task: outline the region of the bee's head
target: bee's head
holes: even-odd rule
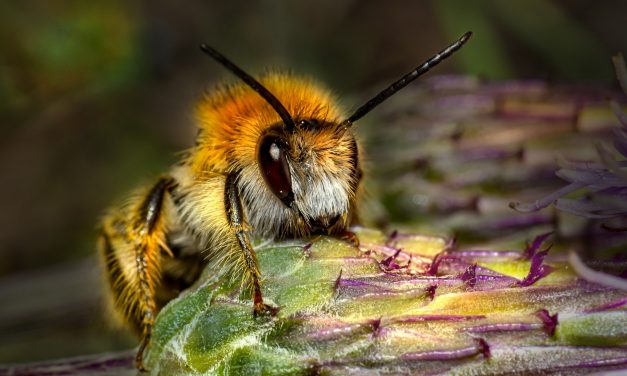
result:
[[[287,130],[283,127],[274,127],[260,137],[257,148],[257,160],[260,172],[267,187],[286,207],[295,212],[308,226],[310,231],[329,231],[334,227],[343,228],[347,225],[349,206],[354,199],[361,175],[358,159],[358,148],[352,130],[340,124],[314,118],[296,119],[294,130]]]
[[[202,44],[201,49],[232,72],[258,94],[279,118],[280,122],[273,127],[252,127],[265,130],[260,134],[256,146],[256,165],[244,162],[239,163],[239,181],[242,199],[249,212],[248,219],[255,229],[263,233],[282,234],[306,234],[314,230],[331,231],[335,228],[345,227],[348,221],[349,206],[354,198],[360,177],[357,146],[352,130],[352,125],[378,105],[462,47],[471,36],[469,31],[455,42],[389,86],[356,110],[353,114],[342,121],[327,121],[325,116],[315,116],[316,107],[328,110],[333,106],[328,103],[317,103],[315,91],[297,90],[287,97],[293,102],[287,109],[276,96],[258,81],[211,47]],[[250,112],[250,106],[233,105],[239,111]]]

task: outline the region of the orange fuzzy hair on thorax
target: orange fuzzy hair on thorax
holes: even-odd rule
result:
[[[187,161],[196,174],[211,173],[225,173],[233,164],[228,161],[234,161],[245,155],[250,156],[250,160],[255,160],[254,155],[260,136],[270,128],[283,122],[273,108],[268,103],[243,82],[221,87],[202,98],[197,105],[195,111],[199,132],[196,145]],[[300,119],[315,119],[323,123],[338,124],[344,115],[330,91],[311,79],[284,73],[269,73],[259,79],[260,83],[276,96],[296,122]]]

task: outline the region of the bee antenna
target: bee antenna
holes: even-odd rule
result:
[[[200,48],[202,51],[217,61],[243,81],[263,98],[274,110],[281,118],[289,132],[295,130],[295,123],[291,116],[283,104],[267,89],[259,82],[232,62],[222,54],[206,44],[201,44]]]
[[[422,64],[395,82],[390,85],[355,111],[352,115],[342,123],[346,126],[350,126],[380,104],[417,78],[425,73],[458,50],[468,41],[472,34],[470,31],[462,35],[458,40],[430,58]]]

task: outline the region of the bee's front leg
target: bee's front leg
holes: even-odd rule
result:
[[[261,276],[256,255],[251,245],[245,230],[245,222],[244,215],[237,185],[237,173],[231,173],[226,177],[225,192],[225,208],[227,215],[227,220],[238,241],[240,248],[243,253],[244,278],[252,284],[254,311],[254,316],[265,314],[275,315],[278,311],[278,308],[265,304],[263,300],[260,281]]]

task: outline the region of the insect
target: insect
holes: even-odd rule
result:
[[[345,117],[330,92],[308,79],[281,73],[270,73],[257,80],[211,47],[202,44],[201,49],[243,82],[220,89],[199,101],[196,112],[199,129],[196,143],[177,164],[151,186],[140,188],[122,205],[110,211],[103,220],[98,246],[107,281],[112,310],[142,338],[136,357],[136,367],[142,371],[144,351],[150,343],[155,316],[162,307],[196,280],[207,263],[214,263],[216,268],[231,268],[229,272],[242,277],[243,287],[252,292],[253,315],[275,314],[279,308],[264,303],[261,286],[262,280],[255,253],[248,237],[252,235],[269,238],[303,237],[319,233],[342,235],[355,218],[361,178],[360,153],[353,127],[354,123],[378,105],[462,47],[472,35],[468,33],[389,86],[356,110],[352,115]]]

